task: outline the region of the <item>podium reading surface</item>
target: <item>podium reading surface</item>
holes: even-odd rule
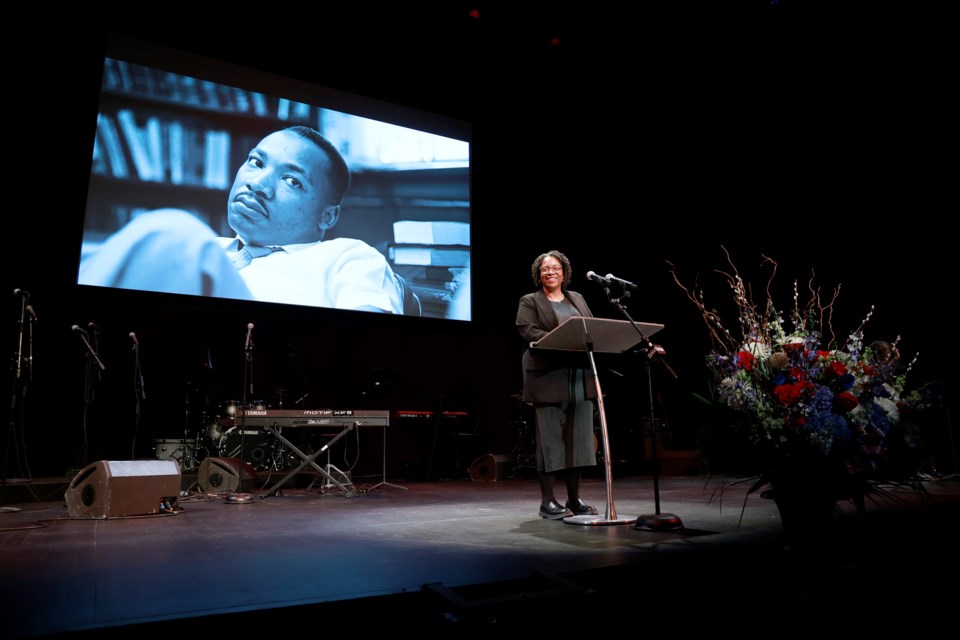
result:
[[[643,340],[637,328],[647,338],[664,328],[664,324],[648,323],[636,323],[636,329],[629,321],[576,316],[570,318],[532,345],[536,348],[572,351],[585,351],[585,341],[588,337],[593,343],[592,351],[603,353],[624,353]]]

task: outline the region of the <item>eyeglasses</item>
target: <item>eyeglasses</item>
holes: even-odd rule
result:
[[[545,266],[540,268],[540,273],[554,273],[552,272],[561,273],[564,269],[560,266]]]

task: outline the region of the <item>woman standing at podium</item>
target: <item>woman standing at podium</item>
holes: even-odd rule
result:
[[[551,250],[538,256],[532,264],[531,273],[535,291],[520,298],[516,321],[517,328],[525,343],[522,357],[523,377],[522,401],[533,406],[535,415],[536,460],[541,493],[540,516],[549,519],[560,519],[574,515],[597,515],[597,509],[584,503],[579,494],[582,468],[597,465],[593,429],[596,388],[587,356],[583,353],[536,348],[535,343],[572,316],[592,317],[592,313],[582,295],[568,289],[572,274],[571,263],[562,252]],[[563,477],[566,485],[567,499],[564,506],[557,502],[553,488],[557,477]]]

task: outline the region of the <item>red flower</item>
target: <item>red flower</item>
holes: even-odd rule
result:
[[[844,375],[848,372],[847,367],[842,363],[838,361],[831,361],[823,370],[824,378],[829,381]]]
[[[834,410],[838,413],[846,413],[858,406],[859,402],[856,396],[848,391],[844,391],[834,396]]]
[[[740,351],[737,355],[738,366],[747,371],[751,371],[756,360],[755,356],[751,353],[747,351]]]
[[[784,406],[790,406],[796,404],[802,397],[806,391],[814,387],[812,383],[804,380],[796,383],[780,385],[774,388],[773,393],[777,400]]]
[[[788,417],[786,423],[787,426],[797,428],[802,427],[806,425],[806,417],[800,414],[796,414]]]

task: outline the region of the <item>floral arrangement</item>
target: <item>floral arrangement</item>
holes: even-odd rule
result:
[[[692,292],[673,274],[674,279],[703,315],[712,344],[706,363],[714,378],[712,388],[715,401],[729,410],[742,435],[753,447],[766,472],[790,465],[831,464],[834,468],[845,467],[845,472],[871,476],[902,469],[906,459],[914,462],[917,437],[913,415],[923,407],[922,391],[906,391],[907,379],[918,356],[904,366],[898,351],[899,336],[892,343],[877,341],[866,343],[865,330],[875,310],[871,307],[860,325],[839,343],[832,332],[833,306],[839,294],[838,286],[829,299],[824,299],[811,280],[808,284],[809,300],[802,304],[796,281],[791,306],[784,311],[775,305],[770,293],[778,264],[764,255],[764,265],[772,269],[766,288],[766,298],[760,305],[753,303],[750,287],[740,276],[727,254],[730,271],[718,271],[729,285],[737,318],[735,329],[729,329],[715,309],[709,307],[702,292]]]

